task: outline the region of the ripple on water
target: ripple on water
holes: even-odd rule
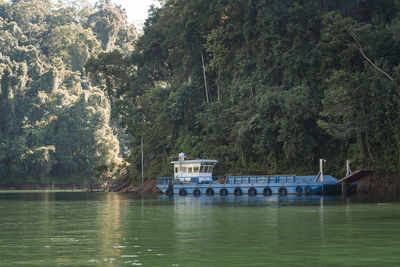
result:
[[[77,239],[64,237],[65,238],[55,237],[57,238],[52,238],[49,240],[54,241],[66,241],[75,242],[79,242],[81,241]]]

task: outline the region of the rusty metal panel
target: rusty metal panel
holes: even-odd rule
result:
[[[344,182],[347,183],[352,183],[360,180],[366,177],[374,172],[374,170],[367,170],[363,169],[365,170],[359,170],[339,180],[338,183]]]

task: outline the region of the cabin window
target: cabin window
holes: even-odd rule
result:
[[[177,167],[175,167],[175,173],[178,173],[179,172],[179,168]]]
[[[193,167],[193,173],[198,173],[199,171],[199,167]]]
[[[200,173],[204,173],[205,172],[204,169],[205,166],[201,166],[200,169]]]
[[[188,173],[192,173],[192,167],[189,167],[188,169]]]
[[[210,173],[212,173],[213,169],[213,166],[211,166],[213,165],[209,166],[208,171]]]
[[[187,173],[187,168],[185,167],[181,167],[181,172],[186,173]]]

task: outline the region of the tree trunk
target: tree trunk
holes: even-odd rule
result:
[[[368,153],[369,158],[372,164],[374,164],[374,159],[373,161],[372,153],[370,148],[369,141],[368,133],[366,130],[365,135],[365,140]]]
[[[362,132],[361,134],[360,132],[360,136],[361,154],[361,158],[362,168],[366,168],[371,164],[369,163],[373,163],[373,160],[371,151],[368,139],[368,135],[367,132]]]
[[[208,88],[206,74],[205,70],[204,57],[202,51],[200,51],[201,55],[202,63],[203,74],[204,84],[206,96],[206,101],[209,102],[209,97]]]
[[[252,83],[250,81],[250,91],[252,100],[254,101],[255,97],[254,95]]]

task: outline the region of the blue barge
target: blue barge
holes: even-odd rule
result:
[[[320,172],[316,175],[303,176],[291,175],[276,175],[254,176],[242,176],[212,177],[212,171],[214,166],[217,162],[216,160],[200,159],[188,160],[184,153],[180,153],[178,160],[170,162],[174,165],[174,177],[159,177],[156,186],[165,194],[170,196],[175,195],[184,196],[190,194],[197,196],[204,195],[210,196],[217,195],[224,196],[230,194],[237,196],[244,195],[251,195],[249,196],[261,195],[268,196],[274,194],[282,195],[293,194],[311,194],[340,193],[341,187],[337,179],[329,175],[323,175],[323,165],[324,160],[320,160]]]

